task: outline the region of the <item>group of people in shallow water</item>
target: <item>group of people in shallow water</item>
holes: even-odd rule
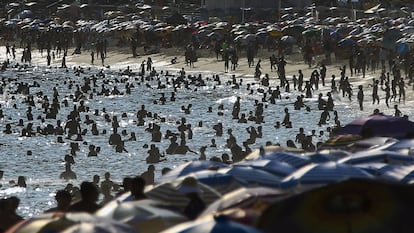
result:
[[[288,64],[283,57],[273,58],[271,66],[277,73],[278,85],[271,85],[269,74],[259,75],[260,88],[254,89],[252,83],[245,83],[243,79],[237,80],[234,74],[228,81],[218,75],[208,78],[198,75],[187,75],[184,68],[177,74],[156,70],[149,57],[141,66],[141,70],[134,74],[129,68],[115,76],[109,76],[103,69],[92,75],[86,75],[85,68],[75,67],[71,70],[63,68],[79,77],[83,77],[80,82],[66,79],[63,83],[71,92],[69,98],[62,98],[57,87],[53,87],[53,96],[48,96],[41,92],[31,93],[31,87],[39,87],[39,82],[26,83],[10,78],[1,78],[0,94],[8,93],[10,99],[18,94],[23,95],[27,110],[25,119],[19,119],[17,125],[5,124],[3,134],[16,134],[20,137],[34,137],[40,135],[56,136],[57,143],[70,142],[70,153],[62,156],[65,163],[65,170],[60,174],[60,178],[67,180],[78,178],[72,169],[81,144],[88,146],[88,157],[99,156],[102,145],[94,145],[87,142],[86,137],[104,136],[117,153],[128,152],[127,143],[138,139],[134,132],[120,129],[120,120],[117,115],[112,115],[104,108],[91,110],[87,103],[98,96],[103,97],[111,95],[130,95],[136,85],[144,85],[149,89],[156,89],[163,93],[152,103],[162,105],[176,101],[176,94],[181,91],[196,90],[206,85],[206,81],[213,81],[215,86],[228,85],[235,90],[245,88],[250,94],[260,93],[263,98],[254,100],[254,108],[247,113],[242,112],[242,97],[237,98],[231,110],[231,119],[240,124],[254,123],[258,125],[246,127],[247,140],[240,142],[231,128],[225,129],[221,122],[211,126],[215,136],[211,139],[211,143],[198,149],[191,149],[187,143],[193,139],[193,127],[184,116],[176,124],[176,130],[167,130],[163,133],[162,124],[166,119],[158,114],[150,111],[143,105],[136,111],[135,118],[136,125],[151,135],[151,141],[142,146],[148,149],[145,161],[149,164],[155,164],[169,159],[167,155],[192,153],[197,154],[200,160],[211,160],[226,163],[239,162],[252,151],[250,146],[256,144],[256,139],[264,137],[261,123],[265,122],[266,104],[277,104],[277,100],[281,99],[283,92],[298,92],[297,97],[292,106],[283,108],[283,120],[274,123],[276,129],[282,127],[293,128],[295,124],[290,116],[290,109],[297,111],[314,111],[305,101],[318,93],[317,111],[321,112],[320,119],[314,124],[320,126],[327,125],[326,130],[321,130],[318,135],[315,129],[307,136],[303,128],[298,129],[298,133],[295,138],[287,141],[285,145],[313,152],[327,135],[331,134],[341,125],[332,96],[333,94],[342,95],[351,101],[354,89],[347,76],[345,65],[341,70],[339,81],[335,78],[337,74],[331,74],[330,91],[325,95],[319,91],[319,87],[329,85],[327,78],[327,67],[323,64],[306,79],[301,69],[288,80],[285,69]],[[385,101],[387,108],[390,101],[404,102],[406,85],[397,62],[393,62],[388,69],[383,70],[379,78],[374,78],[369,87],[358,86],[357,100],[362,111],[364,107],[365,90],[371,87],[373,104],[379,104],[379,90],[385,91]],[[207,147],[217,147],[215,137],[226,137],[226,147],[229,152],[207,158],[206,153]],[[8,61],[3,61],[2,70],[17,68],[25,69],[28,64],[20,64]],[[148,185],[153,183],[154,166],[150,165],[148,171],[142,175]],[[110,126],[112,132],[98,129],[96,118],[101,118]],[[191,116],[192,104],[180,108],[185,116]],[[158,142],[169,139],[169,146],[164,150],[159,148]],[[223,117],[225,110],[221,103],[217,110],[217,114]],[[61,120],[63,109],[71,109],[65,120]],[[56,119],[56,124],[44,125],[45,119]],[[396,116],[403,116],[396,103],[394,107]],[[0,107],[0,117],[4,119],[8,115]],[[107,187],[100,187],[104,195],[108,195]],[[17,84],[17,89],[8,89],[11,83]],[[120,118],[129,118],[128,114],[124,112]],[[154,81],[158,84],[154,88],[149,83]],[[260,59],[255,71],[261,69]],[[34,116],[34,110],[41,112],[39,116]],[[206,112],[213,113],[213,108],[209,107]],[[200,121],[197,126],[202,127],[204,123]],[[265,145],[275,144],[269,141]],[[167,86],[173,86],[171,91]],[[16,105],[12,108],[22,108]],[[166,91],[170,92],[168,97]],[[81,185],[81,196],[83,196]]]
[[[91,181],[83,181],[78,188],[69,182],[63,189],[56,191],[55,196],[56,205],[44,211],[44,213],[48,213],[57,212],[61,213],[72,212],[84,212],[93,214],[106,204],[123,194],[130,192],[130,196],[123,201],[138,201],[148,199],[144,192],[145,186],[154,183],[154,165],[149,165],[148,170],[137,176],[133,177],[125,177],[120,185],[111,180],[111,175],[108,171],[104,175],[104,179],[102,182],[99,175],[94,175]],[[176,191],[183,193],[190,201],[181,213],[189,219],[195,219],[207,206],[200,197],[196,179],[192,177],[188,177],[181,182]],[[21,200],[16,196],[9,197],[0,199],[0,232],[4,232],[11,227],[25,219],[16,212]],[[18,187],[26,188],[24,177],[19,177]],[[168,168],[162,169],[162,176],[169,172]]]

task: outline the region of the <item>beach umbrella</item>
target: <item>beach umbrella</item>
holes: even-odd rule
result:
[[[300,193],[276,202],[266,209],[258,220],[255,226],[265,232],[275,232],[276,228],[278,233],[319,233],[326,232],[345,233],[354,232],[375,233],[402,232],[411,232],[414,224],[411,220],[411,212],[414,205],[413,199],[414,191],[414,186],[392,183],[371,179],[351,179]]]
[[[373,178],[373,176],[366,172],[361,169],[345,164],[340,164],[333,162],[326,162],[328,163],[315,164],[311,164],[301,168],[294,172],[290,175],[283,179],[281,183],[281,187],[285,189],[296,188],[301,186],[305,186],[324,185],[334,183],[351,178]]]
[[[310,163],[309,159],[303,156],[289,152],[283,151],[283,148],[270,146],[272,147],[265,147],[261,149],[254,151],[248,155],[246,156],[244,160],[248,160],[263,159],[274,160],[280,162],[284,162],[295,168],[299,168],[300,167]]]
[[[135,229],[125,224],[119,223],[119,222],[104,220],[106,221],[94,222],[81,222],[75,225],[74,225],[63,231],[60,233],[139,233]]]
[[[255,41],[257,38],[258,37],[254,34],[246,34],[248,35],[244,35],[243,39],[247,41]]]
[[[182,222],[187,221],[187,218],[180,214],[171,210],[166,209],[171,206],[166,206],[162,203],[151,200],[141,200],[139,201],[131,201],[120,203],[114,208],[111,206],[105,206],[96,212],[95,215],[99,217],[111,219],[119,222],[127,224],[131,226],[139,232],[144,233],[156,233],[166,229]]]
[[[393,168],[398,165],[392,165],[384,163],[378,162],[372,162],[374,163],[369,163],[357,164],[353,165],[353,166],[361,169],[368,172],[369,173],[376,177],[378,177],[380,178],[382,174],[389,170],[395,169]]]
[[[266,31],[260,31],[256,33],[255,34],[256,38],[259,38],[261,40],[265,40],[268,36],[268,32]]]
[[[222,194],[227,193],[243,186],[247,185],[247,182],[236,179],[233,175],[221,173],[213,170],[203,170],[191,173],[184,176],[180,176],[175,178],[170,176],[168,179],[163,179],[163,177],[158,181],[162,183],[174,180],[181,181],[189,176],[195,177],[199,182],[209,186],[213,188],[217,191]]]
[[[251,167],[257,169],[263,170],[277,176],[282,177],[286,176],[296,170],[294,167],[285,162],[282,162],[275,160],[266,159],[262,158],[264,159],[250,160],[245,160],[234,164],[233,166],[246,166]]]
[[[188,205],[189,200],[184,193],[179,191],[181,183],[180,179],[175,181],[168,182],[156,185],[150,188],[145,193],[146,196],[151,199],[160,201],[178,208],[178,209],[183,210]],[[220,193],[207,185],[200,182],[196,185],[200,190],[200,196],[202,200],[206,203],[206,205],[210,204],[221,197]]]
[[[68,213],[56,212],[54,213],[49,213],[43,214],[29,218],[17,224],[9,229],[6,233],[39,233],[56,232],[60,232],[77,223],[82,222],[94,222],[98,219],[92,215],[85,213]]]
[[[412,149],[414,149],[414,139],[403,139],[392,143],[390,143],[381,147],[381,149],[389,151],[393,151],[405,154],[410,154]]]
[[[336,135],[350,134],[359,135],[365,137],[380,136],[393,137],[399,139],[406,137],[411,134],[414,134],[414,122],[410,121],[403,117],[396,117],[387,115],[379,114],[376,114],[366,117],[359,118],[346,125],[342,128],[337,131]]]
[[[237,179],[245,182],[250,186],[255,186],[260,185],[270,187],[278,187],[281,179],[280,177],[276,176],[271,173],[259,169],[251,168],[253,167],[241,166],[231,166],[233,167],[219,169],[218,172],[231,175]]]
[[[215,39],[217,40],[223,37],[222,36],[219,32],[212,32],[208,34],[207,33],[207,37],[211,39]]]
[[[321,30],[315,29],[308,29],[304,31],[303,30],[302,35],[305,37],[320,37],[321,35]]]
[[[316,163],[321,163],[333,161],[336,161],[343,158],[347,157],[351,155],[351,153],[347,151],[339,149],[323,149],[316,151],[316,152],[304,154],[304,156],[308,157],[311,162]]]
[[[406,43],[398,43],[397,46],[397,51],[398,55],[403,56],[407,53],[408,53],[410,49],[408,44]]]
[[[294,25],[289,25],[282,28],[281,31],[285,35],[289,35],[294,36],[301,35],[302,32],[305,31],[305,27],[303,25],[299,24],[292,24]]]
[[[409,165],[411,166],[394,166],[391,168],[389,168],[381,173],[381,178],[388,179],[388,180],[411,184],[414,179],[414,165]]]
[[[328,148],[331,148],[344,149],[349,145],[357,141],[362,139],[363,138],[359,135],[349,134],[346,134],[342,135],[337,135],[330,138],[319,147],[324,149]]]
[[[164,233],[201,233],[199,232],[206,233],[224,233],[222,232],[229,233],[261,233],[261,231],[249,226],[239,223],[237,223],[224,216],[221,215],[217,216],[210,216],[202,218],[192,222],[183,223],[161,232]]]
[[[292,36],[286,35],[281,37],[281,41],[286,43],[293,44],[297,42],[297,39],[294,37]]]
[[[340,160],[338,162],[340,163],[353,165],[356,164],[370,163],[377,162],[381,162],[389,164],[399,165],[403,165],[414,164],[414,158],[404,154],[396,152],[383,150],[372,150],[368,151],[363,151],[355,153],[351,156]]]
[[[217,170],[219,168],[228,167],[228,165],[224,163],[211,161],[203,160],[195,160],[197,161],[192,161],[181,164],[174,168],[166,174],[161,177],[160,176],[159,183],[160,183],[168,181],[172,181],[178,178],[179,177],[183,176],[199,171],[211,169]]]
[[[283,36],[283,34],[279,29],[269,28],[271,29],[267,29],[267,32],[270,36],[275,37],[279,37]]]
[[[274,188],[266,187],[243,187],[226,194],[208,206],[206,210],[200,216],[205,216],[211,214],[217,213],[227,209],[237,208],[248,209],[259,203],[262,204],[268,204],[272,203],[279,198],[283,197],[289,194],[289,192]]]
[[[353,153],[366,150],[373,149],[387,148],[387,146],[395,143],[399,141],[395,138],[387,137],[374,136],[376,137],[372,137],[359,140],[350,144],[346,146],[346,150]]]

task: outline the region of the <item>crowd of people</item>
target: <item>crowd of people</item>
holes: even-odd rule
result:
[[[194,127],[189,122],[193,105],[182,106],[183,117],[176,123],[176,129],[163,131],[162,126],[166,119],[149,110],[151,106],[141,105],[135,113],[136,125],[151,135],[151,142],[145,143],[144,148],[148,148],[146,160],[149,169],[136,177],[126,177],[121,185],[111,181],[109,171],[105,175],[105,180],[100,183],[99,176],[95,175],[92,182],[82,182],[79,188],[69,184],[63,189],[56,192],[57,207],[46,211],[83,211],[93,213],[117,195],[130,191],[135,200],[145,199],[144,186],[154,183],[155,164],[168,160],[168,155],[192,153],[197,154],[200,160],[209,160],[226,163],[235,163],[241,161],[250,153],[258,138],[265,138],[261,124],[265,122],[266,104],[277,104],[283,93],[297,93],[296,99],[292,106],[283,108],[283,120],[275,122],[274,128],[295,128],[295,124],[290,116],[292,108],[296,111],[320,111],[320,117],[314,124],[327,129],[307,135],[303,128],[298,128],[297,136],[281,144],[307,151],[315,151],[323,142],[324,136],[334,134],[336,129],[342,126],[332,95],[339,95],[352,101],[355,91],[360,110],[364,109],[367,97],[364,93],[371,93],[373,106],[383,102],[388,109],[392,104],[396,117],[405,115],[398,109],[398,104],[404,104],[407,88],[414,83],[414,64],[413,53],[407,53],[403,59],[395,54],[380,48],[376,51],[356,46],[348,60],[349,64],[341,66],[340,73],[329,73],[324,62],[317,67],[310,64],[312,71],[310,77],[305,77],[301,69],[291,77],[286,74],[286,66],[290,66],[283,53],[269,57],[270,71],[275,71],[279,84],[273,85],[268,74],[262,74],[262,58],[257,58],[257,51],[254,43],[246,47],[248,66],[254,68],[254,76],[262,88],[256,89],[242,79],[238,80],[234,74],[229,80],[217,74],[210,79],[202,75],[187,74],[184,68],[176,74],[156,70],[150,57],[143,61],[139,70],[135,73],[128,68],[117,76],[111,78],[103,69],[90,76],[86,76],[82,67],[67,68],[66,62],[69,46],[68,40],[61,39],[55,46],[45,44],[47,64],[56,57],[62,57],[61,69],[66,69],[78,76],[85,76],[80,82],[63,80],[63,86],[71,90],[71,99],[63,98],[55,86],[52,97],[42,93],[30,94],[30,88],[39,85],[36,81],[32,84],[20,82],[11,78],[2,78],[0,93],[20,94],[24,96],[26,114],[16,125],[5,124],[3,134],[16,134],[20,137],[35,137],[41,135],[55,136],[57,142],[69,141],[70,153],[62,156],[65,163],[65,169],[59,177],[69,182],[77,179],[76,173],[72,170],[81,144],[86,142],[85,137],[103,136],[116,153],[124,153],[131,149],[126,146],[129,142],[138,140],[134,131],[120,130],[120,120],[116,115],[111,116],[106,110],[91,110],[86,102],[97,96],[114,96],[130,95],[135,86],[139,85],[164,91],[159,99],[154,100],[153,104],[165,105],[176,101],[175,95],[180,91],[187,90],[195,91],[199,88],[205,86],[207,81],[213,81],[215,86],[226,85],[234,89],[245,89],[252,94],[261,92],[262,99],[255,99],[254,108],[242,113],[242,98],[238,97],[230,111],[232,119],[239,124],[253,123],[258,126],[248,126],[243,134],[249,136],[244,142],[237,138],[232,129],[220,123],[209,126],[215,135],[210,142],[200,148],[191,148]],[[216,59],[224,63],[224,72],[234,71],[240,64],[236,45],[224,39],[215,43]],[[0,199],[0,229],[6,229],[23,218],[16,213],[20,201],[17,197]],[[2,63],[1,71],[15,68],[24,68],[31,65],[32,44],[28,43],[23,49],[20,62],[17,62],[15,45],[6,45],[7,60]],[[205,206],[194,191],[187,196],[193,201],[184,214],[193,220]],[[217,147],[214,137],[225,137],[227,153],[206,157],[206,147]],[[100,57],[104,67],[108,49],[106,40],[101,40],[96,43],[96,53],[91,52],[91,64],[96,57]],[[365,78],[367,71],[376,76],[368,86],[353,87],[350,77],[357,76]],[[196,60],[195,47],[189,46],[185,53],[185,61],[191,68]],[[88,157],[99,156],[101,148],[97,145],[88,144]],[[96,118],[102,118],[110,127],[111,132],[99,130],[96,122]],[[311,108],[306,104],[306,100],[318,94],[317,110]],[[157,143],[162,140],[169,140],[168,148],[160,148]],[[19,177],[16,186],[25,187],[24,177]],[[56,119],[56,124],[44,125],[45,119]],[[217,115],[224,115],[224,106],[220,105],[217,110]],[[68,109],[71,104],[73,107],[66,116],[62,116],[63,108]],[[322,93],[319,88],[329,86],[330,92]],[[38,117],[33,115],[34,108],[43,113]],[[16,84],[17,90],[8,89],[10,84]],[[0,117],[4,118],[7,114],[1,108]],[[174,87],[167,97],[167,86]],[[99,194],[103,195],[102,203],[98,203]],[[156,80],[157,84],[154,88],[149,83]],[[210,106],[205,112],[215,112]],[[277,144],[269,140],[266,145]],[[81,49],[80,45],[75,50],[75,54]],[[121,118],[127,117],[127,113],[122,113]],[[162,171],[163,175],[168,172],[168,168]],[[109,88],[111,82],[118,84]],[[199,121],[198,126],[203,126],[203,122]],[[135,77],[134,82],[128,77]],[[24,106],[13,106],[17,109]]]

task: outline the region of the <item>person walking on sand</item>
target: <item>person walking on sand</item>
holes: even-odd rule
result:
[[[91,58],[91,64],[94,65],[94,51],[92,50],[90,54]]]
[[[360,85],[359,84],[358,89],[357,97],[358,101],[360,110],[363,111],[363,104],[364,98],[363,87],[364,86]]]
[[[375,79],[373,79],[373,83],[368,85],[372,87],[372,104],[375,104],[376,101],[378,105],[379,103],[378,89],[379,87],[379,81]]]

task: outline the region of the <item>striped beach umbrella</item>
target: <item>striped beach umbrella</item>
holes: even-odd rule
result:
[[[405,183],[409,183],[411,184],[414,180],[414,165],[410,165],[412,166],[393,166],[392,169],[389,169],[381,174],[381,177],[388,180],[400,182]]]
[[[145,194],[148,198],[160,201],[178,208],[178,209],[182,210],[186,207],[190,200],[186,197],[185,193],[179,191],[180,186],[182,182],[179,180],[175,180],[177,181],[168,182],[156,185],[145,192]],[[206,185],[198,181],[197,187],[200,191],[199,193],[201,198],[206,204],[206,205],[210,204],[221,197],[220,193],[207,185]]]
[[[219,169],[218,172],[231,175],[237,179],[245,182],[250,186],[258,186],[258,185],[270,187],[279,187],[279,184],[281,180],[281,178],[270,173],[259,169],[251,168],[253,167],[241,166],[231,166],[233,167]]]
[[[340,164],[333,162],[327,162],[329,163],[315,164],[311,164],[301,168],[284,179],[283,179],[281,183],[281,187],[285,189],[293,188],[297,188],[303,186],[324,185],[334,183],[351,178],[373,178],[373,176],[367,172],[359,168],[344,164]]]
[[[256,203],[272,203],[279,198],[284,196],[290,193],[280,189],[265,187],[244,187],[233,191],[224,195],[219,199],[207,207],[207,209],[200,216],[204,216],[218,212],[228,209],[235,208],[240,208],[244,209],[253,207]]]
[[[276,160],[264,159],[258,159],[256,160],[246,160],[233,164],[233,166],[238,166],[251,167],[257,169],[263,170],[272,174],[280,177],[284,177],[296,170],[294,167],[285,162],[281,162]]]
[[[363,151],[355,153],[352,156],[339,160],[339,163],[354,165],[356,164],[371,163],[377,162],[396,165],[407,165],[414,164],[414,158],[404,154],[396,152],[383,150],[371,150],[369,151]]]
[[[214,169],[216,170],[219,168],[228,167],[228,165],[224,163],[209,161],[202,161],[196,160],[198,161],[191,161],[180,165],[170,171],[166,174],[161,177],[160,176],[159,183],[161,183],[175,180],[179,177],[187,175],[198,171],[210,169]]]

